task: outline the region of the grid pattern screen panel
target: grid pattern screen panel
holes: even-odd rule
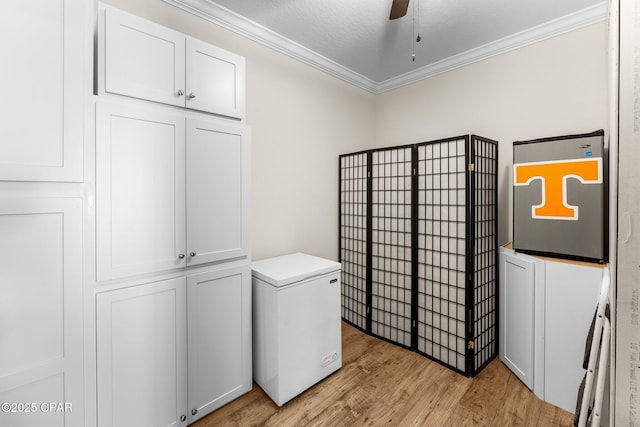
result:
[[[417,350],[422,353],[460,372],[466,372],[466,336],[465,320],[466,294],[465,290],[466,252],[466,137],[418,145],[418,202],[417,206],[418,232],[418,329]]]
[[[412,173],[412,147],[376,151],[372,152],[372,203],[371,274],[372,289],[371,312],[371,333],[406,347],[411,347],[411,291],[412,287],[411,228],[412,193],[411,187]]]
[[[498,350],[496,341],[497,331],[496,305],[497,297],[496,293],[497,277],[496,264],[497,242],[497,172],[498,168],[497,145],[494,141],[487,140],[474,136],[472,140],[473,145],[475,170],[473,175],[474,223],[474,328],[475,344],[473,368],[474,372],[479,370],[495,356]]]
[[[342,266],[341,289],[341,310],[343,319],[362,329],[366,329],[366,265],[367,201],[367,153],[340,156],[340,261]]]

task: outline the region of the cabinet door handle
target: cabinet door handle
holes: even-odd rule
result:
[[[190,92],[188,96],[190,100],[191,99],[192,99],[196,97],[196,94],[194,92]]]
[[[187,418],[186,415],[185,416],[184,414],[180,416],[180,420],[181,422],[185,422]]]
[[[182,253],[178,255],[179,260],[180,259],[184,259],[185,258],[185,254],[182,254]]]
[[[177,95],[179,96],[183,96],[184,95],[184,91],[180,89],[180,90],[177,91]]]
[[[198,411],[198,409],[194,408],[192,408],[191,413],[192,415],[196,415]]]
[[[195,257],[196,256],[196,252],[190,252],[190,254],[188,254],[192,257]]]

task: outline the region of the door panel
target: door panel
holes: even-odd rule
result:
[[[24,425],[33,426],[48,425],[83,426],[83,369],[82,284],[82,204],[80,199],[26,198],[19,200],[1,200],[0,206],[0,310],[3,327],[0,336],[0,402],[36,402],[40,405],[45,402],[68,402],[72,409],[57,413],[43,413],[42,406],[37,406],[33,412],[0,412],[0,425]]]
[[[0,79],[6,82],[3,95],[0,100],[0,135],[0,180],[37,181],[68,181],[81,182],[83,178],[83,65],[86,40],[83,23],[85,17],[84,0],[53,1],[47,0],[38,0],[29,2],[11,2],[4,4],[0,20],[0,50],[9,56],[0,69]]]
[[[187,84],[186,97],[186,106],[189,108],[237,118],[243,118],[245,111],[245,97],[244,93],[245,79],[245,58],[195,39],[187,38],[186,45],[186,80]]]
[[[97,268],[98,280],[105,280],[165,270],[186,265],[185,253],[184,198],[184,118],[179,115],[149,108],[120,104],[99,103],[97,107],[96,140],[96,157],[101,160],[96,164],[97,258]]]
[[[184,68],[185,36],[180,33],[146,20],[109,7],[105,12],[105,57],[104,62],[105,88],[107,92],[145,99],[178,106],[184,106],[185,72]]]
[[[530,261],[502,252],[501,257],[500,316],[501,320],[500,335],[501,359],[527,387],[533,390],[534,384],[534,367],[533,363],[534,357],[534,344],[535,320],[534,316],[535,264]]]
[[[187,278],[189,354],[189,406],[190,422],[195,421],[251,389],[252,383],[251,364],[251,283],[250,266],[239,267],[192,275]]]
[[[187,201],[187,251],[189,255],[189,263],[193,265],[248,255],[248,159],[249,139],[248,128],[214,121],[187,119]]]
[[[186,296],[185,277],[97,294],[97,359],[98,427],[115,426],[179,426],[181,415],[186,415],[186,384],[187,380],[186,339]]]

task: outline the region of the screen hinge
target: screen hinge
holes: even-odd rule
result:
[[[475,347],[474,341],[469,341],[468,344],[468,349],[474,349]]]
[[[474,172],[474,167],[475,167],[474,163],[469,163],[468,166],[468,171],[472,172],[473,170]]]

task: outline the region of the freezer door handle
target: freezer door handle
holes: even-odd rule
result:
[[[335,283],[339,280],[337,278],[333,278],[335,279],[330,280],[330,284]]]

